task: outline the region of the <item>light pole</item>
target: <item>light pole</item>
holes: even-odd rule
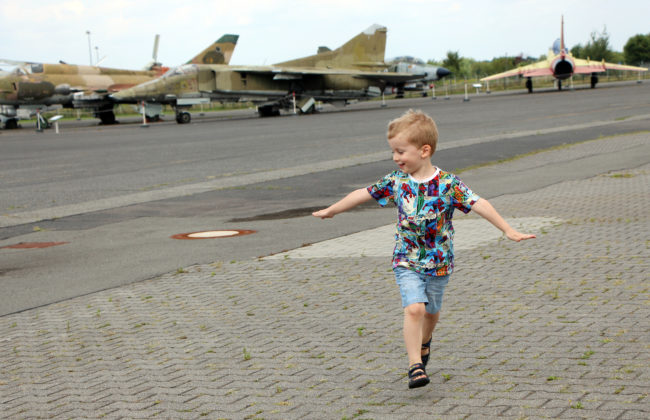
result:
[[[88,37],[89,58],[90,66],[92,66],[93,65],[92,60],[92,55],[91,40],[90,36],[91,32],[88,30],[87,29],[86,33]]]
[[[95,48],[96,54],[96,62],[95,60],[96,66],[99,62],[99,57],[98,46],[93,47]]]

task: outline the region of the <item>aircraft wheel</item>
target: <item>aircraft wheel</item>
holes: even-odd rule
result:
[[[100,120],[103,125],[111,125],[116,123],[116,120],[114,112],[112,110],[108,111],[103,111],[99,112],[97,116],[98,116]]]
[[[266,117],[279,116],[280,114],[280,110],[275,107],[271,105],[272,106],[264,106],[258,107],[258,113],[260,117]]]
[[[186,124],[190,122],[191,120],[191,114],[188,112],[181,112],[177,114],[176,119],[177,123],[182,124]]]

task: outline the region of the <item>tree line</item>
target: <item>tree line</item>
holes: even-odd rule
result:
[[[605,26],[602,32],[591,32],[590,39],[585,45],[577,44],[570,49],[571,54],[576,58],[627,64],[641,66],[650,64],[650,33],[645,35],[639,34],[629,38],[622,52],[614,51],[609,42],[609,36]],[[518,56],[512,57],[506,56],[494,58],[490,61],[478,61],[465,57],[461,57],[458,51],[448,51],[446,58],[441,61],[429,60],[427,63],[444,67],[451,71],[456,77],[462,78],[485,77],[489,75],[506,71],[522,65],[530,64],[545,59],[545,54],[538,58]]]

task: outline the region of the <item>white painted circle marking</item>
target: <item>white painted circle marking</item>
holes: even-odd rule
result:
[[[226,237],[238,235],[241,233],[239,231],[227,230],[222,231],[210,231],[198,232],[187,235],[190,238],[211,238]]]

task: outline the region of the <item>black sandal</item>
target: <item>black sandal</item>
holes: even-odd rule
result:
[[[424,366],[426,366],[428,362],[430,354],[430,345],[431,345],[432,337],[427,341],[429,342],[422,344],[421,348],[422,350],[427,349],[429,350],[429,352],[425,355],[421,355],[422,362]]]
[[[409,381],[409,385],[408,383],[410,389],[421,387],[427,385],[430,381],[430,380],[426,373],[424,365],[421,363],[417,363],[410,366],[408,373]]]

